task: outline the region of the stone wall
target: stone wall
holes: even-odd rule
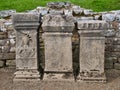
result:
[[[1,65],[3,62],[3,66],[6,66],[6,63],[11,63],[12,66],[14,64],[11,62],[14,62],[10,60],[15,60],[15,32],[13,28],[11,19],[0,19],[0,59]]]
[[[46,7],[42,7],[40,6],[33,10],[28,11],[25,13],[40,14],[41,14],[42,17],[40,18],[43,18],[43,16],[49,13],[50,14],[57,14],[68,15],[72,15],[74,18],[74,22],[76,26],[73,32],[72,40],[73,54],[73,62],[74,60],[73,66],[76,72],[76,67],[78,70],[79,54],[79,38],[77,26],[76,22],[78,21],[85,20],[104,20],[108,22],[109,24],[109,28],[102,33],[105,37],[106,39],[105,44],[106,42],[105,51],[105,68],[108,69],[120,69],[120,10],[105,12],[93,12],[93,10],[81,8],[80,6],[74,5],[70,3],[55,3],[51,2],[53,3],[48,3]],[[0,16],[3,18],[1,19],[0,20],[0,60],[10,60],[10,59],[14,60],[15,58],[15,32],[12,25],[11,16],[13,14],[9,14],[3,15],[3,13]],[[40,61],[40,65],[43,69],[44,67],[44,44],[42,36],[43,32],[44,33],[42,29],[40,27],[39,34],[40,38],[39,39],[40,53],[39,51]],[[3,12],[5,11],[1,11]],[[15,13],[14,11],[13,13]],[[42,20],[41,21],[42,23]]]

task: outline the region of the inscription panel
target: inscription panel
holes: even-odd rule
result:
[[[45,33],[45,48],[46,46],[45,51],[45,61],[46,59],[45,64],[45,71],[49,71],[53,72],[51,71],[60,72],[70,72],[68,71],[72,72],[72,54],[71,49],[72,51],[71,37],[71,33],[70,35],[62,34],[57,35],[53,34],[49,36],[48,32],[47,35]]]
[[[100,76],[103,72],[104,74],[104,50],[105,46],[104,48],[105,38],[103,37],[81,37],[80,40],[81,44],[80,45],[80,72],[81,76],[90,77],[96,77]]]

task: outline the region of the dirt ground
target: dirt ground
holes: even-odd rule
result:
[[[93,83],[77,82],[67,82],[53,81],[55,82],[51,81],[36,81],[38,82],[33,81],[29,82],[30,81],[24,82],[14,82],[12,81],[14,76],[15,68],[16,67],[7,67],[5,68],[0,68],[0,90],[120,90],[120,70],[106,70],[107,79],[107,83]]]

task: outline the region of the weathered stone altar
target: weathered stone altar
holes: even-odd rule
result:
[[[44,32],[43,38],[44,36],[45,50],[45,68],[44,73],[45,71],[44,80],[70,80],[68,81],[74,80],[73,74],[72,61],[72,41],[71,43],[72,32],[74,28],[73,17],[71,16],[60,15],[54,14],[49,14],[45,16],[44,15],[42,27]]]
[[[99,81],[106,81],[106,78],[104,70],[104,60],[105,44],[105,37],[102,35],[103,31],[107,29],[108,28],[108,24],[104,21],[92,20],[87,21],[89,20],[85,21],[78,21],[77,23],[79,31],[78,30],[80,37],[80,48],[79,53],[80,51],[79,58],[80,56],[79,60],[80,64],[79,63],[80,67],[80,72],[79,79],[85,81],[89,82],[90,81],[98,82]]]
[[[16,67],[17,71],[15,72],[15,76],[14,80],[39,80],[40,76],[38,71],[37,50],[37,31],[40,24],[39,21],[40,21],[39,19],[39,15],[29,14],[25,14],[25,13],[23,14],[15,14],[13,17],[14,29],[15,27],[16,33]]]

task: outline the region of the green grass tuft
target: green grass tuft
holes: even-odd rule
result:
[[[77,5],[79,5],[84,8],[93,9],[95,11],[107,11],[116,10],[120,10],[120,0],[0,0],[0,10],[4,10],[13,9],[17,10],[18,12],[22,12],[27,10],[31,10],[37,7],[38,6],[47,6],[45,5],[49,2],[58,1],[69,1]]]

